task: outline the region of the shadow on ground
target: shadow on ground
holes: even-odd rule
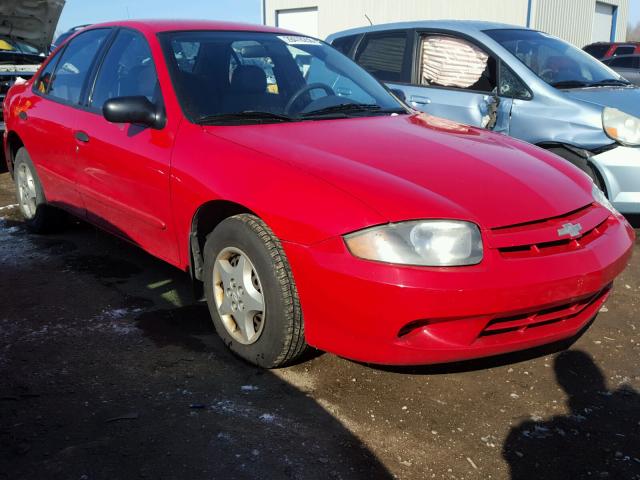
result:
[[[254,368],[233,357],[215,335],[205,304],[192,304],[188,276],[123,242],[81,223],[74,223],[66,233],[48,237],[30,236],[18,221],[0,223],[1,300],[0,331],[0,479],[110,479],[119,478],[188,479],[210,478],[229,479],[268,478],[272,479],[391,478],[390,474],[366,445],[306,393],[280,379],[275,373]]]
[[[640,479],[640,394],[627,384],[613,390],[608,389],[603,373],[588,354],[581,351],[568,351],[560,354],[555,358],[554,367],[557,380],[567,396],[568,415],[559,415],[545,421],[525,421],[511,430],[504,444],[503,455],[510,467],[512,480],[523,480],[532,478],[549,479],[576,479],[591,478]]]

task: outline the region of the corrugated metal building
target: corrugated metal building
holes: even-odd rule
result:
[[[438,19],[469,19],[493,21],[529,27],[550,33],[569,41],[580,47],[595,41],[625,41],[630,0],[263,0],[265,24],[286,28],[322,38],[336,31],[368,25],[370,21],[375,24],[403,21]]]

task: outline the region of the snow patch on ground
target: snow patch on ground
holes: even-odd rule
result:
[[[218,400],[210,405],[210,410],[223,414],[242,417],[248,419],[256,419],[257,421],[282,428],[289,428],[291,427],[284,424],[289,423],[286,419],[272,413],[266,412],[262,412],[258,409],[250,405],[244,405],[236,403],[231,400]]]
[[[102,331],[109,330],[120,335],[127,335],[138,332],[140,331],[131,321],[131,317],[137,315],[144,310],[140,308],[117,308],[115,309],[104,310],[101,314],[94,318],[92,323],[95,329]]]

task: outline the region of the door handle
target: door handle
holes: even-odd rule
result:
[[[89,142],[89,137],[87,133],[82,131],[76,131],[74,135],[75,139],[79,141],[85,143]]]
[[[411,95],[409,99],[411,103],[424,105],[429,104],[431,103],[431,99],[428,97],[417,95]]]

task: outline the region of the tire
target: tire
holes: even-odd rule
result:
[[[18,151],[15,157],[13,171],[16,190],[16,197],[27,228],[34,233],[47,233],[59,229],[64,222],[65,217],[63,212],[48,205],[46,199],[43,188],[34,165],[30,158],[29,154],[25,147],[21,147]]]
[[[305,351],[307,347],[304,336],[304,327],[300,303],[291,270],[279,240],[264,222],[254,215],[239,214],[222,221],[208,236],[204,248],[205,295],[211,316],[218,335],[233,353],[251,363],[264,368],[278,368],[294,363]]]
[[[565,159],[580,169],[587,174],[600,189],[606,193],[605,186],[599,173],[589,162],[588,160],[565,148],[561,147],[554,147],[547,150]]]

